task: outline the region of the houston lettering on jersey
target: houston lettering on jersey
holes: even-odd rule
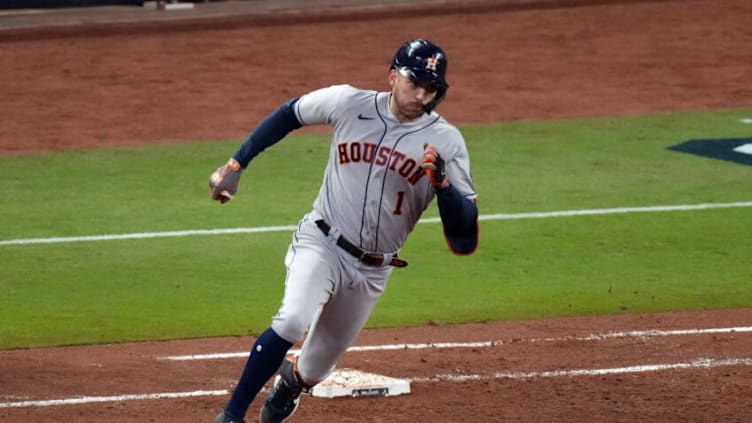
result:
[[[389,170],[396,172],[401,176],[407,179],[410,184],[415,185],[425,173],[422,167],[413,159],[398,150],[394,150],[386,146],[382,146],[369,142],[352,141],[338,144],[339,164],[356,163],[372,163],[378,166],[385,167],[389,162]],[[389,160],[390,154],[393,159]]]

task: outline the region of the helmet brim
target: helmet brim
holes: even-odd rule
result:
[[[398,67],[397,69],[400,74],[414,81],[418,80],[429,81],[433,83],[437,88],[448,88],[448,85],[438,73],[429,70],[423,69],[417,69],[406,67]]]

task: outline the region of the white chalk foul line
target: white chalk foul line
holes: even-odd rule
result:
[[[544,212],[509,214],[497,214],[481,216],[479,220],[498,220],[521,219],[539,218],[564,217],[615,214],[632,213],[685,211],[715,209],[745,207],[752,207],[752,202],[737,202],[733,203],[708,203],[689,205],[678,205],[616,208],[597,209]],[[436,221],[439,221],[437,217]]]
[[[48,244],[55,243],[66,243],[90,241],[105,241],[156,238],[169,237],[179,237],[205,235],[240,234],[241,233],[257,233],[281,231],[294,231],[298,226],[271,226],[267,227],[245,228],[236,228],[197,230],[169,231],[163,232],[134,233],[124,234],[112,234],[85,236],[67,237],[35,238],[4,240],[0,241],[0,245]]]
[[[201,390],[203,391],[159,393],[106,396],[84,396],[73,398],[48,400],[26,401],[0,403],[0,408],[44,407],[49,406],[84,404],[104,402],[135,401],[144,400],[167,399],[196,397],[211,396],[223,396],[228,394],[229,390]]]
[[[402,344],[382,345],[360,346],[354,346],[347,349],[347,352],[381,351],[392,350],[416,349],[439,348],[458,348],[489,347],[503,343],[500,341],[487,341],[483,342],[451,343]],[[248,357],[250,351],[244,352],[218,353],[183,355],[158,357],[162,360],[179,361],[206,360],[237,358],[243,358]],[[301,351],[298,349],[292,349],[288,352],[294,355]]]
[[[173,237],[198,236],[286,231],[294,231],[298,226],[269,226],[267,227],[256,227],[190,230],[176,231],[117,234],[65,237],[32,238],[0,240],[0,246],[38,244],[44,244],[120,240]],[[492,214],[479,216],[479,220],[487,221],[494,220],[507,220],[541,218],[569,217],[614,214],[656,212],[687,211],[747,207],[752,207],[752,201],[748,202],[718,203],[708,203],[689,205],[652,206],[644,207],[609,208],[601,209],[553,211],[549,212],[539,212],[508,214]],[[441,221],[439,217],[421,219],[418,223],[437,223]]]
[[[572,377],[652,372],[670,370],[725,367],[734,366],[752,366],[752,359],[747,358],[733,359],[715,359],[699,358],[690,362],[661,364],[651,364],[612,368],[563,370],[532,372],[499,372],[491,374],[443,374],[425,378],[412,378],[407,380],[416,383],[451,382],[458,382],[501,379],[529,379],[563,377]],[[229,390],[213,390],[209,391],[201,391],[109,396],[96,397],[88,396],[64,399],[0,403],[0,408],[12,408],[39,407],[82,404],[105,402],[116,402],[193,397],[206,396],[223,396],[229,394]]]
[[[534,338],[526,341],[530,342],[588,341],[615,338],[639,337],[637,338],[667,336],[695,335],[739,332],[737,333],[752,332],[752,327],[729,327],[725,328],[690,329],[678,330],[644,330],[621,332],[612,332],[582,336],[573,336],[546,338]],[[358,352],[415,349],[471,348],[484,348],[503,345],[507,342],[500,340],[495,341],[439,343],[397,344],[362,346],[355,346],[348,348],[346,352]],[[180,355],[159,357],[159,359],[175,361],[208,360],[234,358],[247,358],[250,351],[245,352]],[[299,350],[290,350],[291,354],[299,353]]]
[[[629,373],[640,373],[672,370],[725,367],[732,366],[752,366],[752,359],[747,358],[735,359],[724,359],[720,360],[700,358],[690,362],[680,363],[658,364],[639,365],[613,368],[564,370],[533,372],[500,372],[488,375],[477,374],[461,375],[439,375],[427,378],[414,378],[409,381],[420,383],[431,382],[457,382],[500,379],[532,379],[543,378],[588,376],[609,375]]]
[[[726,328],[689,329],[679,330],[643,330],[623,332],[613,332],[602,334],[592,334],[584,336],[574,336],[550,338],[533,339],[532,342],[546,342],[567,341],[571,340],[580,341],[598,340],[603,339],[629,337],[647,337],[668,336],[695,335],[721,333],[730,333],[737,332],[741,333],[748,332],[752,332],[752,327],[730,327]]]

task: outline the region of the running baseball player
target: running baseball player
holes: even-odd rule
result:
[[[257,339],[230,400],[214,421],[218,423],[242,422],[251,403],[267,381],[278,372],[279,376],[261,409],[259,418],[262,423],[279,423],[287,420],[297,408],[301,394],[326,378],[366,323],[394,268],[407,267],[407,261],[399,255],[400,249],[425,209],[436,196],[445,237],[451,250],[460,256],[474,253],[478,242],[476,192],[471,177],[469,157],[462,134],[434,111],[447,93],[447,56],[439,46],[427,40],[416,39],[404,43],[395,54],[388,74],[389,92],[368,91],[345,85],[326,87],[287,101],[260,123],[225,165],[217,169],[210,177],[211,197],[224,204],[236,194],[241,174],[255,156],[301,126],[327,124],[334,128],[328,161],[320,191],[311,211],[300,220],[285,258],[287,273],[282,303],[270,326]],[[301,352],[295,357],[286,357],[289,349],[305,337]]]

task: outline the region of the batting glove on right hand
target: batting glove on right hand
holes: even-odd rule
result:
[[[426,142],[424,145],[424,156],[422,166],[431,184],[437,189],[449,187],[449,181],[446,174],[445,161],[439,154],[435,147],[431,146]]]
[[[209,184],[211,188],[211,199],[219,201],[223,204],[232,199],[237,191],[240,177],[244,169],[234,158],[230,158],[224,166],[218,168],[210,175]]]

